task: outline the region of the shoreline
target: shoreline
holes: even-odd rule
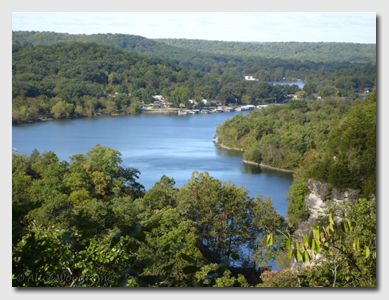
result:
[[[242,160],[244,163],[256,165],[258,166],[267,168],[272,169],[279,171],[291,173],[295,173],[297,171],[283,169],[275,167],[273,167],[259,163],[254,162],[245,160]]]
[[[282,168],[272,167],[261,163],[251,162],[253,161],[248,161],[243,159],[242,162],[249,164],[256,165],[262,167],[267,168],[284,172],[293,173],[297,172],[296,171],[283,169]],[[225,149],[230,150],[235,150],[244,152],[244,150],[242,149],[237,148],[233,148],[227,147],[221,144],[215,144],[215,146],[218,146]]]
[[[244,150],[239,148],[232,148],[225,146],[221,144],[215,144],[215,146],[218,146],[225,149],[230,150],[235,150],[244,152]]]
[[[122,113],[107,115],[98,115],[88,116],[68,117],[62,117],[57,119],[52,117],[47,117],[46,119],[42,118],[39,118],[22,122],[18,122],[12,121],[12,125],[18,125],[31,123],[42,122],[57,120],[70,120],[88,118],[108,117],[113,116],[121,116],[132,115],[136,115],[144,113],[160,113],[164,114],[169,113],[177,113],[177,111],[173,110],[171,111],[141,111],[137,113],[132,113],[128,114]]]

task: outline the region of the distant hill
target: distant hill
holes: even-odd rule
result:
[[[147,56],[162,58],[188,70],[196,70],[217,75],[228,75],[243,79],[247,75],[252,75],[260,81],[279,81],[285,79],[299,78],[303,80],[309,76],[316,79],[325,77],[330,73],[346,69],[360,69],[363,64],[375,65],[375,45],[338,44],[310,43],[268,43],[262,44],[234,42],[226,42],[191,40],[154,40],[135,35],[115,34],[72,35],[66,33],[14,31],[12,35],[13,44],[26,45],[50,45],[58,43],[87,42],[93,42],[99,44],[113,46],[124,51],[135,52]],[[356,53],[358,47],[362,50],[359,58],[346,54]],[[313,52],[315,56],[312,61],[307,60]],[[295,58],[302,56],[304,60]],[[337,61],[333,59],[341,59],[345,61]],[[366,45],[371,50],[367,52]],[[232,52],[226,54],[218,52]],[[267,50],[262,53],[260,49]],[[324,61],[326,57],[330,61]],[[193,50],[188,48],[193,46]]]
[[[333,43],[315,43],[283,42],[269,42],[265,43],[247,42],[236,42],[214,41],[201,40],[179,39],[156,39],[156,41],[169,45],[190,50],[218,54],[244,56],[272,58],[308,60],[316,62],[333,61],[358,62],[361,63],[376,63],[376,44]]]

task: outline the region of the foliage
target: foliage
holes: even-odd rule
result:
[[[355,106],[331,133],[322,154],[323,159],[311,167],[308,176],[328,182],[340,189],[348,188],[359,189],[363,191],[363,196],[367,197],[376,193],[376,93],[375,90],[364,101]]]
[[[269,82],[282,81],[286,78],[303,79],[307,85],[307,95],[312,96],[313,91],[320,92],[322,96],[337,95],[355,97],[354,91],[373,86],[376,80],[376,65],[342,62],[317,62],[295,59],[265,58],[258,56],[244,56],[250,52],[248,47],[240,56],[222,54],[218,55],[169,46],[163,43],[136,36],[115,34],[75,35],[41,32],[13,32],[13,110],[12,114],[14,122],[24,122],[35,119],[53,117],[57,118],[134,113],[139,112],[139,100],[148,103],[153,101],[152,95],[160,94],[175,107],[191,98],[202,99],[216,99],[224,104],[231,103],[246,104],[250,103],[279,102],[287,95],[298,91],[297,85],[272,86]],[[248,74],[253,74],[259,81],[246,81],[242,78]],[[359,54],[363,46],[375,47],[375,45],[347,45],[358,48]],[[334,56],[333,48],[330,53]],[[297,47],[306,47],[302,44]],[[370,48],[370,53],[375,54]]]
[[[133,287],[156,286],[249,286],[244,276],[228,271],[232,260],[250,262],[256,260],[265,264],[275,255],[268,251],[262,253],[258,250],[264,246],[265,232],[275,232],[284,226],[284,220],[275,211],[270,199],[250,198],[247,191],[229,183],[223,183],[205,173],[194,172],[192,178],[180,189],[174,187],[175,180],[164,175],[147,193],[141,184],[137,182],[139,170],[121,167],[121,154],[115,150],[98,144],[87,153],[73,155],[68,162],[59,160],[53,152],[40,153],[35,150],[30,156],[14,154],[12,163],[13,189],[12,210],[13,216],[13,286],[129,286]],[[256,246],[255,258],[240,256],[243,244]],[[251,272],[244,272],[251,278]]]
[[[263,282],[264,283],[259,285],[259,286],[264,287],[299,287],[298,281],[297,272],[296,270],[283,270],[279,272],[277,271],[266,271],[262,273],[260,277]]]
[[[332,208],[328,218],[325,223],[320,223],[311,229],[313,230],[304,236],[303,240],[293,240],[290,236],[286,243],[289,250],[288,257],[295,257],[297,262],[302,260],[305,263],[314,262],[313,266],[302,273],[307,277],[302,284],[306,286],[325,284],[335,287],[353,286],[370,287],[376,286],[376,204],[375,197],[371,199],[360,199],[353,205],[343,205],[341,208],[337,207]],[[268,245],[271,246],[271,236],[268,236]]]

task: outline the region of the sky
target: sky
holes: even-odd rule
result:
[[[359,43],[376,43],[376,13],[345,12],[211,12],[61,12],[12,12],[12,31],[52,31],[61,33],[78,34],[115,33],[138,35],[148,38],[179,38],[226,41],[257,42],[336,42]]]

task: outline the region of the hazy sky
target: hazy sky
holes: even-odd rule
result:
[[[138,35],[148,38],[180,38],[231,41],[279,42],[284,41],[311,42],[342,42],[365,43],[376,43],[376,13],[345,12],[329,13],[320,12],[316,13],[292,12],[281,13],[259,12],[128,12],[121,13],[107,12],[57,12],[12,12],[12,30],[35,31],[50,31],[73,34],[116,33]]]

